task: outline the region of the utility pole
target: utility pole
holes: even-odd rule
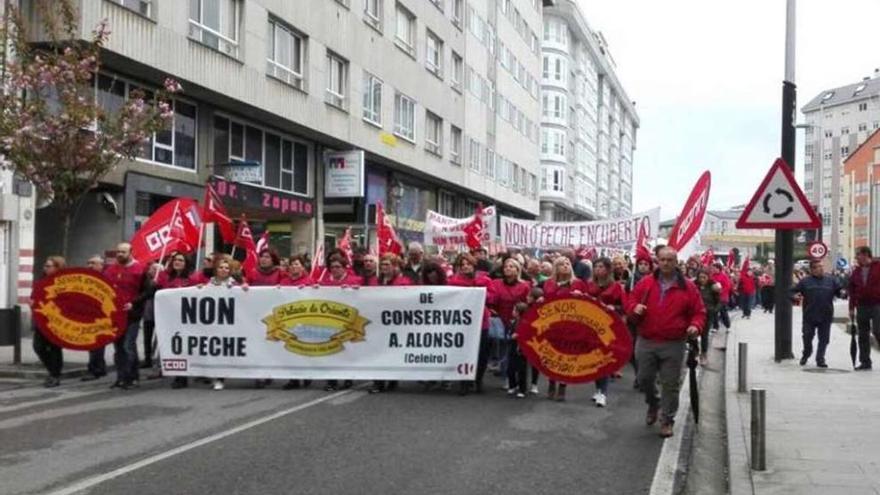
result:
[[[792,346],[792,304],[788,294],[792,283],[794,230],[776,230],[775,239],[776,267],[775,299],[777,306],[775,313],[775,360],[793,359]],[[787,0],[786,9],[785,78],[783,82],[782,107],[781,151],[782,157],[794,173],[796,139],[794,123],[796,108],[795,59],[795,0]]]

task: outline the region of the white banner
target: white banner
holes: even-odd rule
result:
[[[156,329],[163,373],[169,376],[200,376],[220,378],[431,380],[473,380],[475,375],[485,298],[485,288],[433,287],[367,287],[356,289],[333,287],[252,287],[246,292],[239,288],[208,287],[158,291],[155,300]]]
[[[582,222],[546,222],[518,219],[501,216],[501,244],[510,247],[552,249],[571,247],[602,247],[628,249],[636,242],[640,225],[646,221],[649,240],[658,236],[660,211],[659,207],[648,211],[624,218]]]
[[[455,218],[442,215],[432,210],[428,210],[425,223],[424,234],[424,245],[437,245],[442,249],[466,246],[466,235],[463,229],[474,220],[475,214],[465,218]],[[497,229],[497,215],[495,206],[488,206],[483,208],[483,220],[486,226],[483,238],[484,246],[492,239]]]

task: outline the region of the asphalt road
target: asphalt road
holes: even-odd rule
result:
[[[330,394],[317,388],[285,392],[278,387],[256,391],[248,381],[230,381],[225,391],[215,392],[200,384],[183,390],[170,390],[167,382],[155,381],[128,392],[107,390],[108,381],[86,383],[70,382],[48,392],[33,382],[0,388],[0,492],[4,495],[39,493],[140,494],[354,494],[383,493],[467,494],[474,493],[529,494],[581,493],[621,495],[648,492],[662,443],[655,429],[645,427],[643,398],[631,389],[632,373],[627,369],[624,378],[612,384],[608,409],[598,409],[590,402],[593,386],[570,387],[568,402],[555,404],[538,395],[522,400],[508,398],[495,378],[485,394],[462,397],[443,391],[424,392],[418,384],[404,384],[399,392],[371,396],[360,388]]]

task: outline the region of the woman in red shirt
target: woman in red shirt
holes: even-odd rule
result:
[[[338,254],[333,254],[328,260],[328,271],[320,281],[318,285],[331,287],[333,286],[345,288],[360,288],[361,278],[353,274],[348,272],[347,261],[344,257]],[[328,380],[324,390],[332,392],[338,390],[338,380]],[[343,388],[350,388],[353,384],[352,380],[348,379],[343,382]]]
[[[288,266],[287,275],[282,278],[279,285],[287,287],[303,287],[315,285],[305,267],[306,263],[304,255],[294,255],[288,259]],[[291,379],[281,388],[288,390],[298,389],[302,387],[307,387],[311,384],[311,380],[303,380],[302,383],[297,379]]]
[[[495,295],[491,308],[496,316],[500,319],[507,337],[511,336],[514,330],[512,327],[514,307],[518,303],[526,301],[531,289],[531,284],[521,279],[522,267],[518,261],[511,257],[504,261],[502,267],[502,278],[493,280],[490,285],[490,290]],[[499,340],[499,355],[500,359],[507,359],[510,345],[516,345],[508,340]],[[517,383],[511,383],[511,372],[516,371],[508,368],[508,382],[506,388],[510,394],[516,394]]]
[[[196,285],[196,281],[192,273],[192,269],[189,259],[183,254],[177,253],[172,255],[170,265],[166,270],[159,272],[155,285],[156,291],[168,289],[184,288]],[[188,379],[184,376],[177,376],[172,381],[171,388],[176,389],[188,387]]]
[[[612,261],[604,256],[593,263],[593,279],[588,283],[587,294],[597,299],[610,310],[623,317],[626,302],[626,292],[620,283],[615,282],[612,269]],[[606,407],[609,378],[605,377],[596,381],[597,392],[592,398],[598,407]]]
[[[257,267],[244,275],[249,284],[253,286],[279,286],[285,277],[284,271],[279,267],[280,259],[277,253],[273,249],[265,248],[259,252],[259,263]]]
[[[374,276],[369,280],[371,286],[410,286],[412,284],[409,278],[402,275],[400,269],[401,261],[399,257],[391,253],[386,253],[382,257],[379,263],[379,273],[378,277]],[[386,381],[382,380],[374,380],[373,385],[369,391],[370,395],[386,391]],[[397,389],[398,382],[395,380],[387,382],[387,390],[390,391]],[[364,257],[365,261],[372,256],[371,254]],[[369,264],[365,263],[365,267]]]
[[[232,275],[232,258],[228,255],[222,255],[218,258],[215,258],[215,271],[213,277],[211,277],[207,284],[200,284],[199,287],[202,288],[206,285],[224,287],[229,289],[240,286],[246,292],[249,287],[247,283],[239,283]],[[225,382],[223,378],[214,378],[213,383],[213,389],[217,391],[225,389]]]
[[[486,287],[486,304],[482,319],[476,380],[472,383],[462,381],[459,395],[466,395],[472,386],[479,391],[482,387],[482,380],[488,363],[489,343],[488,337],[489,319],[489,305],[496,303],[491,287],[492,282],[484,272],[476,272],[477,259],[468,253],[461,253],[454,264],[455,274],[448,279],[448,285],[464,287]]]
[[[545,281],[543,286],[544,296],[537,301],[542,302],[545,297],[557,296],[564,297],[570,295],[581,295],[587,291],[587,285],[580,279],[574,276],[573,270],[570,259],[565,256],[559,256],[554,261],[554,275]],[[548,393],[549,400],[564,401],[567,387],[566,383],[558,383],[549,379]]]

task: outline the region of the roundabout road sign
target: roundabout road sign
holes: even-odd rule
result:
[[[810,257],[814,259],[823,259],[828,253],[828,248],[824,243],[816,241],[818,242],[812,242],[808,245],[807,250]]]

